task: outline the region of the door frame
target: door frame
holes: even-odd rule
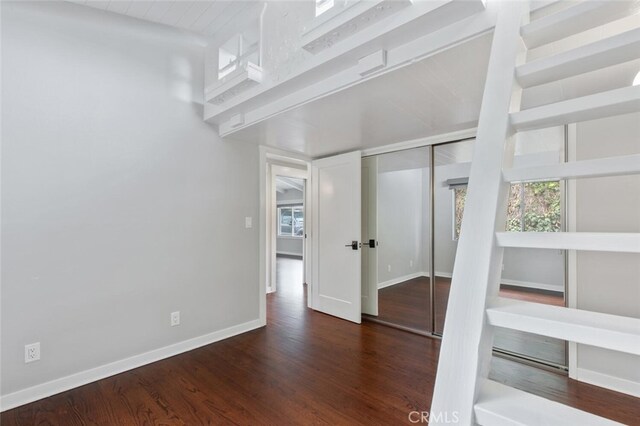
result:
[[[307,176],[306,184],[309,189],[310,181],[311,159],[304,155],[261,145],[259,149],[259,320],[262,325],[266,325],[266,304],[267,286],[270,279],[272,266],[271,261],[271,234],[275,224],[275,219],[271,210],[273,196],[272,191],[271,167],[276,165],[293,169],[306,170]],[[310,244],[312,237],[308,231],[305,243],[305,253],[306,263],[305,280],[307,284],[309,294],[312,287],[311,277],[312,266]],[[309,191],[305,193],[305,228],[309,230],[312,222]]]

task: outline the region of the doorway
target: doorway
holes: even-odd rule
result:
[[[274,227],[275,235],[275,280],[271,288],[271,292],[277,291],[293,297],[303,297],[305,284],[304,267],[305,213],[305,179],[287,176],[275,175],[275,197],[276,205],[273,214],[275,221]]]
[[[308,190],[307,186],[308,176],[306,166],[276,162],[268,164],[269,180],[267,210],[267,247],[268,267],[266,293],[272,293],[278,291],[278,285],[279,281],[284,283],[293,290],[294,286],[301,287],[307,282],[308,256],[307,228],[309,224],[307,204]]]

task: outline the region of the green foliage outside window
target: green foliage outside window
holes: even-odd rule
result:
[[[557,232],[561,230],[561,194],[559,181],[546,181],[511,184],[510,193],[507,211],[507,219],[506,230],[513,232]],[[459,237],[467,191],[466,186],[454,189],[455,220],[454,239]]]

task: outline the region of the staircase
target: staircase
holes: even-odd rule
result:
[[[640,7],[639,1],[584,1],[530,22],[530,4],[525,1],[500,2],[480,117],[463,222],[451,287],[434,394],[430,415],[431,424],[445,424],[455,417],[462,425],[608,425],[617,423],[510,387],[488,379],[495,326],[522,331],[633,354],[640,355],[640,319],[498,298],[504,247],[515,247],[640,253],[640,233],[561,232],[557,233],[505,233],[507,202],[510,183],[535,180],[572,179],[640,173],[640,155],[633,155],[526,168],[512,168],[515,135],[520,131],[543,128],[640,111],[640,86],[631,86],[520,111],[522,89],[552,82],[640,58],[640,14],[637,28],[566,52],[525,63],[527,50],[603,25],[637,12]]]

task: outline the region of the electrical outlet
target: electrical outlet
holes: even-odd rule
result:
[[[252,217],[245,217],[245,228],[248,229],[252,228]]]
[[[390,271],[391,273],[391,265],[388,265],[388,269],[387,267],[389,273]]]
[[[25,345],[25,363],[28,363],[40,360],[40,342],[36,342],[31,344]]]
[[[177,312],[172,312],[170,318],[171,327],[180,325],[180,311],[175,311]]]
[[[413,260],[410,260],[409,262],[409,266],[412,267],[413,267]]]

